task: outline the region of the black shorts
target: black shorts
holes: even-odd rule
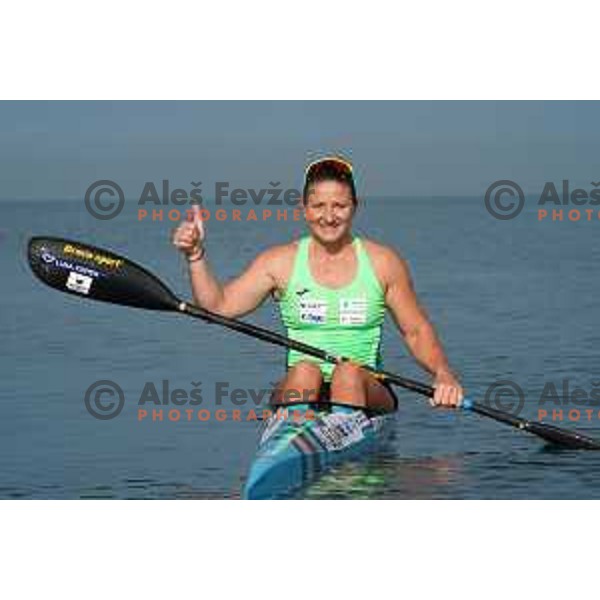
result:
[[[323,382],[319,391],[319,401],[309,403],[318,410],[325,410],[332,405],[338,404],[342,406],[342,403],[331,402],[331,386],[330,382]],[[275,392],[273,392],[269,402],[270,406],[274,408],[286,406],[287,407],[300,404],[306,404],[306,402],[301,399],[286,403],[276,403],[274,400]],[[392,385],[384,380],[380,382],[389,392],[394,404],[394,411],[398,410],[398,399]],[[376,411],[367,411],[371,413]]]

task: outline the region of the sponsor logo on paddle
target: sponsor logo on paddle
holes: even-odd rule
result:
[[[84,265],[79,264],[69,260],[59,258],[47,251],[41,252],[41,258],[43,262],[56,268],[72,271],[94,278],[98,278],[104,275],[98,271]]]
[[[69,275],[66,284],[66,288],[72,291],[86,295],[88,295],[94,279],[91,277],[73,271],[69,273]]]
[[[124,262],[123,259],[112,257],[106,254],[94,251],[88,248],[84,248],[71,244],[64,244],[62,251],[65,256],[73,256],[76,258],[97,264],[100,267],[117,270],[122,266]]]

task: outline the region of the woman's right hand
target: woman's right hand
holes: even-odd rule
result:
[[[199,216],[199,211],[196,206],[193,213],[188,213],[187,220],[182,222],[172,233],[172,243],[176,248],[189,258],[202,253],[203,251],[204,231],[202,221]]]

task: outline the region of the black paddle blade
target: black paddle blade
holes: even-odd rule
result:
[[[103,249],[79,242],[50,237],[32,237],[28,245],[28,258],[31,269],[42,282],[60,291],[82,297],[123,305],[153,310],[177,311],[179,307],[180,302],[170,290],[154,275],[142,267],[125,258]]]
[[[538,422],[527,422],[523,429],[538,436],[551,444],[565,448],[574,449],[600,450],[600,442],[582,434],[574,431],[569,431],[550,425],[543,424]]]
[[[558,447],[573,449],[600,450],[600,441],[593,439],[578,432],[564,429],[539,422],[526,420],[511,414],[495,409],[484,404],[473,402],[470,406],[470,410],[498,421],[530,433],[539,437],[548,443]]]

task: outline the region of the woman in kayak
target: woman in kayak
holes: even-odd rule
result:
[[[258,255],[241,275],[223,286],[211,272],[206,258],[202,222],[184,222],[174,232],[173,243],[188,259],[194,301],[203,308],[228,317],[240,317],[253,311],[271,294],[278,300],[282,319],[289,337],[349,359],[334,365],[292,350],[288,351],[286,375],[278,385],[273,398],[273,404],[329,400],[382,413],[396,410],[397,401],[392,389],[359,365],[380,366],[380,342],[385,309],[390,311],[413,356],[434,378],[434,405],[454,407],[461,403],[463,391],[449,364],[433,327],[417,299],[406,263],[394,250],[371,240],[353,236],[352,223],[358,204],[351,164],[337,157],[328,157],[312,163],[306,171],[303,195],[304,215],[310,234],[297,241],[270,248]]]

